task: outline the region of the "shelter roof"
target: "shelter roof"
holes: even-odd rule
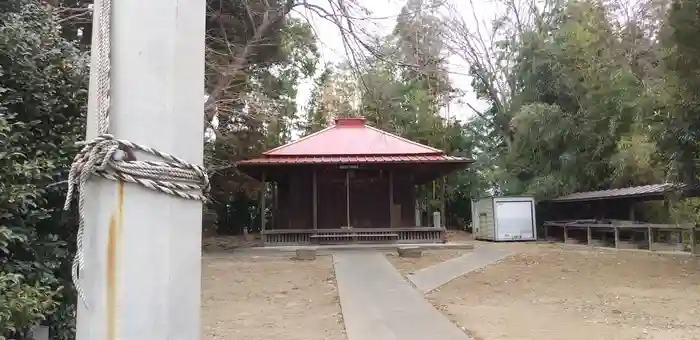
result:
[[[680,189],[684,189],[686,185],[680,185],[668,183],[661,184],[656,184],[624,188],[595,191],[582,192],[574,193],[562,196],[549,200],[551,202],[563,202],[586,201],[610,199],[632,198],[636,198],[660,196]]]

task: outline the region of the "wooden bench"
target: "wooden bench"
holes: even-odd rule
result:
[[[393,240],[398,239],[399,234],[395,233],[368,233],[354,232],[352,233],[339,233],[319,234],[311,235],[310,239],[319,241],[326,240],[332,241],[339,240],[357,241],[369,238],[387,238]]]

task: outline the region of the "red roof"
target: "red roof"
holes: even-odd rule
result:
[[[299,156],[340,155],[344,156],[353,155],[411,155],[444,154],[441,150],[420,144],[375,128],[365,125],[364,117],[336,118],[336,124],[332,126],[277,148],[267,151],[263,155],[272,156]]]
[[[337,118],[334,125],[295,141],[263,153],[263,158],[241,161],[239,165],[287,164],[360,163],[385,163],[444,162],[453,163],[472,162],[468,159],[446,156],[442,150],[411,141],[367,125],[363,117]]]

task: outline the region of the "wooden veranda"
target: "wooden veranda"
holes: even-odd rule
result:
[[[420,188],[456,170],[464,169],[471,163],[470,159],[449,156],[440,150],[413,142],[366,125],[363,117],[337,119],[335,125],[291,143],[264,153],[262,158],[239,162],[237,166],[242,171],[263,183],[267,195],[261,195],[261,236],[266,245],[294,245],[319,243],[380,242],[413,243],[436,243],[445,241],[445,226],[440,223],[433,225],[429,210],[418,196]]]

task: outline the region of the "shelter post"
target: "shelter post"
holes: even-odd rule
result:
[[[628,217],[630,221],[635,221],[636,218],[635,215],[634,203],[632,201],[629,206],[629,215]]]
[[[587,227],[587,245],[591,246],[592,244],[592,229],[589,225],[589,227]]]
[[[201,250],[202,202],[189,200],[151,190],[140,185],[108,180],[93,175],[85,188],[84,272],[81,268],[79,281],[85,294],[86,303],[78,301],[77,324],[77,340],[113,339],[191,340],[200,339]],[[175,156],[193,164],[201,164],[203,159],[203,94],[204,72],[205,2],[190,0],[121,0],[111,2],[111,70],[109,132],[119,139],[141,144]],[[108,23],[97,19],[109,13],[108,1],[95,1],[93,9],[93,37],[87,122],[87,141],[97,136],[100,117],[98,111],[98,70],[102,70],[99,46]],[[154,160],[150,155],[134,152],[136,160]]]

